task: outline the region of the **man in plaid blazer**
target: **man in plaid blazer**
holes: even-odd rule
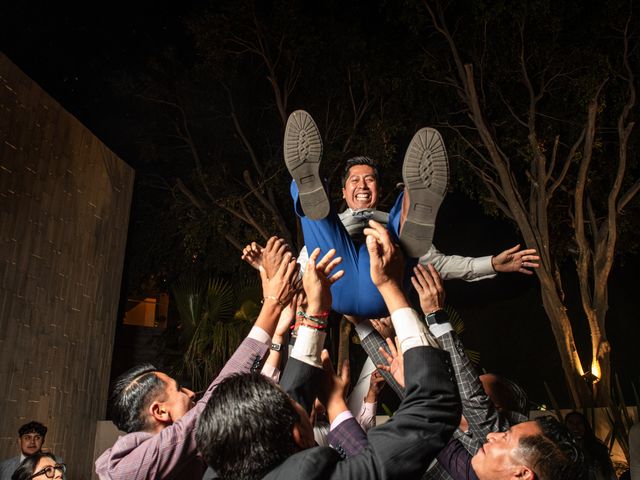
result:
[[[431,333],[435,336],[442,349],[450,354],[461,399],[463,416],[468,426],[465,432],[459,427],[453,435],[472,456],[483,445],[488,433],[505,431],[515,424],[526,421],[526,397],[520,388],[504,380],[500,380],[513,395],[511,399],[502,394],[501,404],[497,407],[489,396],[493,391],[485,392],[482,381],[465,352],[462,342],[448,320],[447,314],[443,310],[445,294],[438,272],[430,265],[426,268],[419,264],[414,271],[412,282],[419,294],[421,306]],[[389,356],[390,352],[385,341],[368,320],[360,321],[352,317],[348,317],[354,324],[362,346],[376,365],[385,365],[387,361],[380,348],[384,349]],[[350,443],[349,439],[340,437],[340,431],[333,441],[341,446],[350,456],[357,455],[357,449],[362,447],[361,438],[351,432],[349,436],[358,438],[358,442]],[[450,480],[451,476],[447,472],[440,464],[434,462],[425,475],[424,479],[435,480]],[[400,398],[404,398],[404,388],[385,370],[381,369],[381,373]]]

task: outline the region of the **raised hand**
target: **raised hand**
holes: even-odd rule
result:
[[[282,311],[275,331],[274,337],[280,339],[284,337],[288,329],[295,319],[296,313],[302,306],[304,296],[304,292],[299,291],[293,295],[290,301]]]
[[[273,301],[283,308],[288,304],[295,291],[296,282],[298,270],[298,265],[290,252],[286,252],[282,257],[277,268],[269,278],[266,269],[261,269],[260,274],[262,282],[264,302]]]
[[[309,257],[302,280],[303,286],[307,297],[308,309],[311,314],[323,312],[330,310],[332,300],[331,295],[330,286],[344,275],[344,271],[341,270],[330,276],[335,267],[342,261],[341,257],[334,258],[336,251],[333,249],[326,253],[322,259],[317,261],[320,254],[320,249],[316,248]]]
[[[349,361],[345,360],[342,366],[340,376],[336,375],[327,349],[322,351],[321,358],[324,371],[324,375],[318,393],[318,399],[325,407],[330,421],[334,420],[336,416],[344,411],[348,410],[345,399],[349,384],[350,378]]]
[[[377,330],[380,335],[384,338],[389,338],[395,336],[395,331],[390,317],[389,316],[378,319],[370,319],[371,324],[375,330]]]
[[[498,254],[491,259],[492,265],[495,271],[503,273],[517,272],[528,275],[532,275],[534,272],[528,269],[533,268],[538,268],[540,258],[535,249],[530,249],[520,250],[520,244],[517,245]]]
[[[395,337],[395,343],[389,338],[386,339],[387,344],[391,353],[389,354],[382,346],[378,349],[387,362],[387,365],[379,364],[377,365],[378,369],[389,371],[400,386],[405,387],[404,366],[404,362],[403,355],[398,338],[399,337]]]
[[[370,227],[363,229],[370,258],[370,273],[372,281],[379,291],[384,300],[390,314],[401,308],[409,307],[409,303],[402,289],[402,275],[404,267],[404,261],[399,247],[393,244],[387,229],[377,222],[369,220]]]
[[[380,224],[370,219],[369,227],[364,229],[364,233],[366,236],[366,242],[370,257],[370,272],[372,281],[379,289],[384,285],[392,283],[400,286],[404,264],[400,249],[391,240],[388,230]]]
[[[261,266],[265,271],[268,278],[271,278],[278,268],[281,263],[283,256],[287,253],[291,253],[291,250],[288,244],[282,238],[274,237],[270,238],[262,251],[261,260]]]
[[[375,370],[370,377],[370,385],[365,400],[368,403],[375,403],[381,391],[386,384],[384,379],[378,370]]]
[[[243,260],[256,270],[260,270],[262,266],[262,254],[264,249],[265,248],[255,242],[253,242],[250,244],[245,246],[241,258]]]
[[[419,263],[414,269],[414,276],[411,277],[411,282],[418,293],[422,310],[426,315],[440,310],[444,307],[445,293],[439,274],[430,263],[426,268]]]

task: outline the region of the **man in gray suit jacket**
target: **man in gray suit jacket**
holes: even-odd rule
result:
[[[7,459],[0,463],[0,480],[10,480],[12,475],[24,459],[29,456],[41,451],[47,432],[47,427],[39,422],[33,421],[21,426],[18,431],[18,443],[21,451],[20,455]]]

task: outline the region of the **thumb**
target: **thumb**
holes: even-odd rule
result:
[[[366,238],[366,245],[371,259],[378,260],[380,256],[379,252],[379,248],[377,240],[373,235],[368,235]]]
[[[324,349],[323,350],[321,354],[321,359],[323,368],[326,374],[329,375],[333,376],[334,374],[333,366],[330,358],[328,350]]]
[[[349,361],[350,360],[346,359],[343,361],[340,378],[344,381],[346,385],[348,385],[350,380],[350,368]]]
[[[263,285],[269,281],[268,277],[267,276],[266,271],[263,267],[262,265],[260,266],[259,267],[259,272],[261,280],[261,281]]]

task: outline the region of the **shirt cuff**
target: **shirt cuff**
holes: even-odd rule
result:
[[[483,257],[478,257],[473,260],[473,269],[475,273],[479,276],[494,275],[497,273],[494,269],[492,263],[492,256],[485,256]]]
[[[420,321],[417,313],[411,307],[405,307],[396,310],[390,314],[403,353],[412,348],[420,346],[431,346],[439,348],[437,342],[432,338],[425,325]]]
[[[280,374],[280,370],[277,368],[271,365],[265,364],[262,369],[261,372],[262,375],[272,380],[276,383],[280,382],[279,381]]]
[[[321,354],[324,344],[326,336],[325,332],[317,329],[311,328],[301,325],[298,330],[297,338],[291,353],[291,357],[318,368],[322,368],[321,358]]]
[[[349,410],[345,410],[336,416],[336,418],[331,423],[330,427],[330,431],[334,430],[336,428],[342,423],[347,420],[351,418],[354,418],[352,414]]]
[[[365,401],[363,401],[363,402],[359,416],[361,418],[365,416],[374,416],[377,409],[377,402],[369,403]]]
[[[430,332],[437,338],[439,338],[449,332],[454,330],[453,326],[448,322],[444,323],[431,325],[429,327]]]
[[[271,341],[271,336],[267,334],[268,333],[261,328],[256,326],[253,326],[248,335],[248,338],[251,338],[257,341],[265,344],[270,345]]]
[[[370,334],[374,331],[374,329],[370,321],[371,320],[363,320],[355,326],[355,329],[358,336],[361,341]]]

